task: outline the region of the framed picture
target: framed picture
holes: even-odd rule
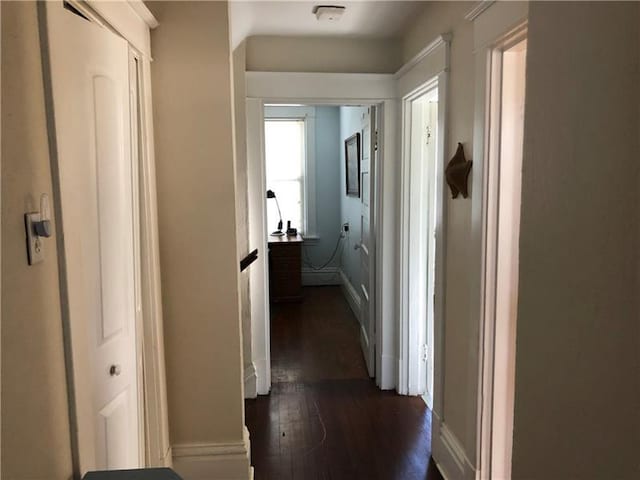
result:
[[[351,196],[360,197],[360,157],[361,153],[360,140],[360,133],[357,133],[345,140],[346,192],[347,196]]]

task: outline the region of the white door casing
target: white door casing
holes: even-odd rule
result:
[[[427,390],[427,374],[429,363],[429,351],[433,351],[432,340],[428,340],[429,332],[428,325],[433,321],[435,282],[435,213],[439,200],[435,197],[436,181],[436,146],[438,137],[437,114],[437,100],[438,94],[437,83],[429,82],[427,85],[404,99],[404,137],[405,135],[403,169],[403,229],[402,258],[406,267],[401,282],[406,301],[403,306],[403,315],[407,321],[403,336],[407,341],[409,357],[406,366],[406,389],[401,392],[411,395],[424,395]],[[428,404],[433,407],[431,399]]]
[[[378,156],[375,168],[375,183],[376,191],[373,214],[376,221],[370,227],[374,229],[376,267],[374,274],[376,283],[370,288],[376,292],[375,299],[375,375],[377,385],[383,390],[395,388],[397,384],[397,364],[394,320],[396,316],[395,272],[396,232],[395,216],[396,178],[394,159],[396,152],[395,135],[397,115],[397,103],[395,99],[395,80],[393,75],[383,74],[349,74],[282,72],[246,72],[247,90],[247,149],[250,192],[249,205],[251,239],[257,234],[255,245],[266,244],[264,236],[265,215],[264,185],[263,140],[261,130],[263,124],[264,104],[349,105],[377,105],[376,114],[379,123]],[[268,393],[269,371],[269,322],[267,269],[266,258],[262,257],[252,266],[251,281],[252,327],[252,342],[264,348],[264,355],[255,359],[259,392]],[[251,185],[257,186],[253,196]],[[265,388],[261,392],[261,383]]]
[[[370,378],[375,376],[375,289],[370,288],[375,282],[375,237],[371,234],[375,219],[374,215],[375,189],[375,169],[377,154],[377,147],[376,106],[371,106],[367,110],[363,120],[361,132],[362,151],[361,160],[361,198],[360,230],[361,234],[359,245],[361,270],[359,290],[360,300],[360,342]]]
[[[83,19],[67,10],[59,2],[47,2],[46,13],[49,71],[53,112],[56,148],[52,152],[56,157],[57,208],[61,211],[63,239],[59,252],[66,282],[64,286],[68,304],[66,309],[71,353],[72,401],[75,412],[73,433],[78,455],[75,468],[82,474],[91,469],[135,468],[141,465],[138,371],[138,351],[136,343],[136,253],[134,227],[137,190],[137,165],[131,160],[131,140],[129,74],[129,51],[127,42],[106,29]]]
[[[489,185],[490,177],[495,171],[490,168],[491,146],[499,129],[491,128],[492,111],[496,106],[496,91],[492,92],[491,77],[497,73],[495,69],[495,50],[525,33],[528,15],[528,2],[488,2],[469,12],[466,18],[474,23],[475,89],[473,164],[474,170],[471,189],[472,206],[471,217],[471,240],[469,246],[471,257],[474,261],[471,265],[471,311],[479,313],[479,325],[477,371],[478,392],[474,406],[475,411],[476,461],[476,479],[491,478],[491,451],[493,394],[494,324],[493,298],[495,298],[495,288],[490,279],[494,276],[495,260],[492,256],[492,238],[495,234],[496,225],[491,198],[496,192],[492,192]]]

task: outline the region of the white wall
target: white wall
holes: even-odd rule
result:
[[[158,204],[170,430],[175,465],[191,472],[191,466],[210,460],[210,469],[231,459],[236,468],[233,478],[248,478],[248,460],[243,452],[243,363],[242,358],[236,218],[235,170],[233,152],[232,94],[227,9],[226,2],[161,2],[148,3],[160,25],[152,34],[155,146],[157,169]],[[195,443],[204,445],[207,453],[195,463],[189,455]],[[215,456],[221,445],[235,445],[237,455]],[[205,470],[203,479],[215,476],[213,470]]]
[[[640,443],[640,347],[638,247],[639,158],[639,5],[635,3],[558,3],[534,2],[530,4],[522,193],[519,295],[516,362],[516,386],[513,467],[513,478],[640,478],[640,463],[637,448]]]
[[[470,311],[470,264],[469,243],[471,239],[471,198],[451,200],[450,196],[446,207],[447,215],[445,274],[446,282],[445,286],[444,389],[444,416],[448,427],[461,443],[470,461],[475,464],[476,442],[476,416],[475,407],[477,387],[477,371],[478,313]],[[463,143],[468,160],[472,158],[474,95],[473,24],[463,18],[475,2],[432,2],[407,30],[403,43],[403,60],[408,61],[422,49],[441,34],[447,32],[452,32],[448,98],[447,146],[445,144],[445,158],[452,158],[458,142]]]
[[[352,73],[394,73],[401,65],[400,43],[392,39],[370,39],[348,38],[313,37],[257,36],[247,38],[247,71],[295,72],[329,72]]]
[[[45,259],[43,263],[28,267],[25,244],[24,212],[38,210],[40,194],[45,193],[52,195],[52,183],[49,157],[37,15],[35,2],[2,2],[2,90],[1,94],[2,114],[2,186],[2,289],[1,293],[2,325],[1,341],[2,361],[1,387],[2,393],[1,415],[2,419],[2,478],[9,480],[68,480],[72,473],[68,409],[55,235],[44,241]],[[52,218],[53,230],[58,227],[57,218]]]

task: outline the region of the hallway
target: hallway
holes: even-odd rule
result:
[[[430,457],[431,413],[420,398],[399,396],[392,392],[381,392],[368,376],[359,343],[359,325],[338,287],[309,287],[304,289],[304,301],[299,304],[279,304],[272,307],[272,389],[270,395],[246,401],[246,423],[251,435],[251,463],[255,468],[255,480],[356,480],[442,480]]]

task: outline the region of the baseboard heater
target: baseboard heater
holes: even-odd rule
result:
[[[241,272],[248,268],[258,257],[258,249],[255,249],[240,261],[240,270]]]

